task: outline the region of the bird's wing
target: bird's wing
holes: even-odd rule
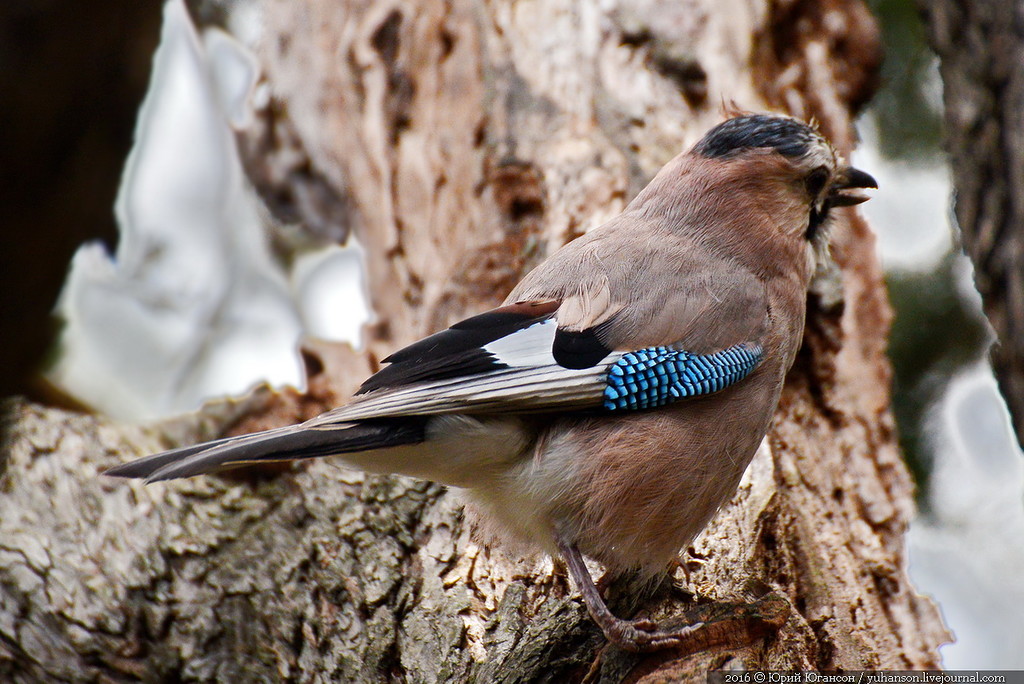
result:
[[[567,368],[556,363],[551,352],[559,326],[551,313],[530,317],[520,312],[552,306],[548,302],[497,309],[470,319],[396,353],[382,380],[375,374],[364,386],[365,392],[349,404],[301,424],[172,450],[127,463],[107,471],[108,475],[145,478],[152,481],[186,477],[255,463],[311,458],[423,443],[428,416],[453,413],[490,414],[566,411],[626,411],[659,407],[687,397],[717,392],[742,379],[760,363],[763,351],[755,344],[740,344],[706,355],[665,347],[650,347],[629,352],[614,351],[588,368]],[[503,329],[500,338],[484,330]],[[478,344],[472,345],[466,335],[478,336]],[[454,344],[454,353],[445,353],[448,343]]]
[[[400,351],[385,360],[392,364],[366,382],[357,401],[314,420],[318,424],[389,416],[463,412],[474,413],[533,412],[636,408],[662,405],[679,398],[716,391],[745,377],[760,361],[763,351],[760,345],[769,317],[765,284],[752,273],[694,241],[625,214],[563,247],[522,281],[510,295],[505,306],[467,320]],[[619,376],[633,379],[618,387]]]
[[[718,391],[746,376],[760,362],[762,351],[756,340],[740,339],[700,355],[669,339],[662,343],[630,345],[616,325],[620,317],[612,314],[587,330],[567,330],[562,324],[563,300],[547,299],[515,303],[475,316],[401,350],[384,360],[390,364],[364,383],[355,401],[305,423],[306,428],[328,428],[338,423],[391,417],[455,413],[477,414],[641,409],[661,406],[686,397]],[[608,349],[597,330],[612,329],[618,348]]]
[[[390,355],[386,367],[366,381],[353,402],[299,425],[159,454],[112,469],[109,474],[153,480],[187,476],[259,461],[305,458],[422,443],[430,415],[627,411],[659,407],[686,398],[716,392],[742,380],[758,366],[764,353],[761,345],[767,308],[763,284],[753,275],[700,249],[700,244],[673,243],[670,235],[647,235],[618,220],[570,244],[529,275],[510,295],[511,303],[463,321]],[[626,242],[606,229],[626,229]]]

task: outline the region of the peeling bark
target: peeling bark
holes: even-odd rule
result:
[[[806,343],[786,385],[775,423],[733,500],[682,557],[683,572],[641,610],[658,621],[714,609],[707,601],[741,601],[759,584],[784,611],[781,629],[763,636],[728,627],[700,652],[634,655],[610,649],[552,560],[478,539],[455,494],[429,483],[359,474],[325,460],[292,469],[146,485],[100,478],[99,470],[172,444],[292,422],[343,401],[388,350],[498,302],[525,270],[570,238],[616,214],[658,167],[718,120],[722,98],[750,110],[780,105],[819,119],[828,134],[846,146],[852,139],[850,118],[874,72],[874,27],[861,4],[834,1],[824,14],[815,3],[621,2],[604,9],[578,2],[328,2],[268,0],[262,58],[277,114],[263,122],[289,128],[287,151],[263,146],[267,187],[315,178],[335,215],[298,202],[291,206],[354,231],[368,251],[373,304],[379,318],[365,354],[323,345],[306,351],[312,378],[308,395],[260,393],[158,426],[132,427],[17,401],[8,404],[0,492],[0,677],[13,680],[430,681],[671,681],[701,678],[709,667],[788,668],[936,667],[945,632],[933,603],[916,595],[906,576],[903,538],[912,510],[912,485],[894,442],[884,345],[890,315],[869,230],[851,214],[836,225],[834,283],[843,299],[812,297]],[[857,51],[808,29],[782,35],[784,23],[827,22],[831,36],[859,41]],[[298,145],[307,157],[309,174],[288,174]]]

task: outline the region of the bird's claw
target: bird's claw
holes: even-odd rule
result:
[[[671,632],[659,631],[657,623],[644,619],[633,621],[621,620],[608,628],[605,632],[610,641],[621,648],[633,652],[648,652],[677,647],[683,644],[689,636],[702,627],[704,623],[696,623]]]

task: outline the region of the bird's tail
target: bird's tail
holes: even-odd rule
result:
[[[303,425],[289,426],[243,436],[226,438],[200,444],[170,450],[142,458],[107,470],[106,475],[130,478],[144,478],[148,482],[194,476],[259,463],[277,462],[337,455],[421,443],[424,439],[424,421],[417,419],[394,419],[329,424],[310,427]]]

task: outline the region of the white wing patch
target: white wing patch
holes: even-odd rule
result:
[[[549,318],[484,345],[483,350],[492,354],[498,362],[514,368],[545,366],[556,364],[551,353],[558,322],[553,318]]]

